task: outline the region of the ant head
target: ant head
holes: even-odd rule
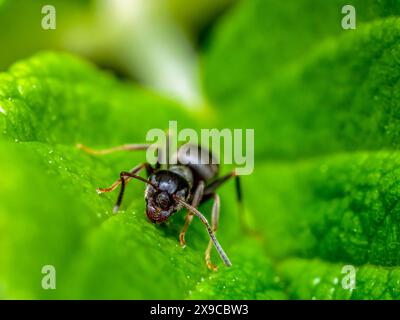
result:
[[[174,196],[177,196],[185,201],[189,194],[189,189],[185,180],[172,172],[168,171],[158,171],[157,173],[149,177],[152,184],[147,186],[145,194],[146,206],[146,213],[150,221],[154,223],[162,223],[169,219],[170,216],[181,208],[181,205],[174,200]]]

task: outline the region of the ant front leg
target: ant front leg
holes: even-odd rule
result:
[[[145,179],[136,175],[144,168],[146,168],[147,173],[148,177],[153,171],[153,169],[149,163],[143,163],[133,168],[131,171],[127,172],[121,172],[120,174],[120,178],[116,181],[109,187],[107,188],[98,188],[97,191],[99,194],[107,192],[110,192],[114,190],[121,184],[121,189],[118,198],[117,202],[113,210],[115,214],[118,210],[122,201],[123,196],[125,187],[127,182],[128,182],[133,178],[137,178],[135,179],[141,180],[148,183],[149,182]]]
[[[220,211],[220,199],[218,195],[219,194],[213,193],[214,201],[212,209],[212,214],[211,225],[212,231],[213,231],[215,235],[218,227],[218,226]],[[213,242],[210,238],[207,248],[205,252],[205,260],[208,268],[214,271],[217,271],[218,267],[211,262],[211,250],[213,246]]]
[[[186,247],[185,235],[187,230],[193,219],[193,214],[190,210],[188,212],[185,219],[185,223],[179,236],[180,243],[182,247]],[[195,208],[198,206],[203,196],[204,190],[204,181],[200,181],[195,191],[191,205]]]
[[[121,187],[120,192],[118,196],[117,201],[113,209],[113,213],[117,213],[122,202],[123,197],[125,189],[126,183],[132,178],[134,178],[140,180],[144,182],[149,183],[149,181],[131,172],[122,171],[120,174]]]
[[[142,163],[135,167],[130,170],[129,173],[133,174],[137,174],[138,173],[144,168],[146,168],[147,176],[149,176],[153,171],[153,169],[149,163]],[[121,184],[122,180],[120,177],[119,179],[114,182],[110,187],[106,188],[97,188],[96,190],[99,194],[113,191]],[[126,183],[130,181],[132,179],[130,178],[125,180]]]

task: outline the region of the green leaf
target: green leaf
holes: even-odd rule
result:
[[[248,240],[244,238],[241,243],[232,248],[231,253],[237,258],[237,263],[231,268],[222,272],[214,273],[208,277],[208,281],[202,277],[195,287],[190,293],[189,298],[194,299],[218,299],[223,296],[226,299],[286,299],[287,297],[283,291],[283,287],[279,278],[275,273],[272,261],[266,257],[258,241]]]
[[[235,266],[228,274],[214,251],[213,260],[220,266],[220,275],[213,275],[207,268],[203,258],[209,239],[206,231],[196,219],[187,233],[187,247],[183,249],[179,246],[178,235],[184,221],[184,213],[176,214],[167,226],[156,226],[149,223],[144,213],[143,184],[129,184],[121,214],[114,215],[111,211],[117,194],[97,195],[95,189],[113,183],[119,176],[119,172],[129,169],[144,160],[144,153],[122,153],[101,157],[87,155],[75,147],[78,141],[94,147],[108,147],[129,142],[144,142],[147,130],[154,128],[168,128],[168,120],[179,120],[179,126],[196,128],[200,126],[197,119],[210,119],[210,113],[191,112],[172,102],[127,83],[122,83],[78,58],[66,54],[42,53],[12,66],[9,72],[0,75],[0,132],[2,136],[0,143],[0,169],[2,173],[0,188],[0,296],[8,298],[90,298],[171,299],[200,297],[201,292],[214,298],[239,297],[284,297],[278,285],[274,283],[270,260],[262,257],[262,249],[254,247],[251,255],[245,251],[247,247],[241,244],[246,239],[237,237],[239,228],[237,210],[232,197],[233,187],[222,193],[221,223],[218,237]],[[54,265],[57,273],[57,290],[42,290],[41,283],[43,275],[41,271],[45,265]],[[210,206],[206,205],[200,208],[209,217]],[[248,283],[255,291],[246,291],[243,285]],[[255,268],[268,271],[254,276]],[[236,279],[242,286],[234,287]],[[225,279],[231,283],[224,288]]]
[[[341,283],[348,280],[345,278],[346,272],[343,271],[344,264],[333,264],[318,260],[297,259],[287,259],[278,266],[279,272],[285,280],[291,299],[352,299],[356,300],[367,299],[400,299],[400,272],[399,268],[385,268],[373,265],[362,265],[356,269],[356,282],[354,290],[343,289],[346,285]]]
[[[256,167],[253,175],[245,179],[246,201],[257,227],[264,235],[264,247],[289,298],[300,299],[399,299],[400,284],[398,276],[400,261],[398,253],[400,241],[398,198],[399,194],[398,167],[399,163],[398,100],[400,19],[393,17],[399,13],[398,3],[391,1],[354,1],[357,12],[357,30],[341,30],[341,8],[345,3],[338,1],[320,2],[303,0],[285,4],[272,1],[245,1],[228,15],[213,35],[205,61],[205,86],[212,102],[220,115],[220,126],[234,128],[255,128],[256,144]],[[342,268],[349,264],[356,267],[356,290],[349,290],[342,288]]]
[[[254,85],[263,85],[263,90],[268,90],[272,78],[292,64],[297,65],[313,51],[314,47],[343,33],[358,33],[358,29],[369,22],[381,18],[398,15],[400,11],[400,5],[398,1],[388,0],[379,1],[375,0],[354,0],[350,4],[355,7],[357,15],[357,30],[344,31],[341,26],[341,21],[344,16],[341,12],[342,7],[350,3],[341,0],[318,1],[310,0],[291,0],[283,2],[278,0],[254,0],[252,1],[241,1],[218,26],[211,39],[209,51],[206,57],[205,86],[213,101],[222,105],[250,96]]]
[[[394,16],[400,11],[396,1],[355,1],[357,12],[357,31],[344,31],[340,27],[342,0],[316,4],[310,0],[302,0],[287,4],[257,0],[240,3],[216,30],[205,58],[205,87],[214,108],[192,111],[129,83],[125,83],[76,57],[59,53],[43,53],[16,64],[0,76],[0,171],[2,175],[0,188],[0,298],[24,298],[271,299],[398,299],[400,254],[399,209],[398,97],[400,21]],[[201,224],[195,220],[188,232],[186,249],[180,248],[177,236],[184,221],[184,213],[176,214],[166,226],[151,226],[144,214],[143,185],[130,184],[121,214],[111,214],[116,194],[97,195],[94,188],[111,184],[122,170],[127,170],[144,160],[141,153],[117,154],[104,157],[89,156],[76,149],[74,144],[81,142],[97,148],[144,141],[146,132],[152,128],[166,128],[169,120],[178,120],[180,128],[188,127],[198,129],[213,126],[256,129],[256,168],[254,174],[243,179],[246,213],[257,236],[241,231],[232,186],[221,189],[222,208],[218,237],[233,263],[232,269],[224,268],[213,251],[213,258],[221,268],[216,274],[207,270],[203,258],[208,236]],[[52,264],[57,269],[57,290],[42,290],[42,266]],[[356,267],[356,289],[348,290],[342,284],[346,264]],[[200,208],[209,217],[210,203]]]
[[[267,194],[261,194],[249,189],[249,205],[254,209],[254,214],[267,237],[268,249],[273,256],[282,257],[290,256],[317,257],[330,261],[344,261],[358,265],[368,263],[385,266],[400,266],[399,248],[400,244],[400,234],[399,230],[400,214],[398,203],[400,189],[398,180],[400,159],[398,152],[359,153],[343,154],[297,162],[293,164],[271,164],[259,167],[253,178],[248,180],[248,184],[255,183],[256,178],[262,180]],[[255,209],[265,207],[262,211]]]
[[[262,158],[291,158],[313,156],[321,154],[346,150],[376,149],[397,146],[399,141],[397,131],[397,80],[400,74],[397,66],[399,53],[398,42],[400,35],[399,19],[393,18],[376,21],[370,24],[362,24],[359,17],[360,25],[355,31],[343,31],[337,38],[329,38],[308,48],[307,54],[287,62],[275,73],[263,73],[262,77],[245,68],[239,73],[255,75],[252,81],[240,76],[233,76],[230,70],[236,68],[227,66],[229,72],[222,70],[223,64],[217,67],[211,62],[217,58],[218,48],[211,50],[210,63],[205,65],[211,77],[207,77],[210,95],[215,99],[216,107],[223,116],[221,126],[252,128],[263,137],[256,140],[256,154]],[[240,46],[246,58],[254,62],[253,51],[268,56],[261,48]],[[225,77],[230,81],[237,81],[235,87],[229,88],[212,73]],[[216,90],[224,91],[225,95],[213,94]],[[229,34],[232,30],[228,27],[224,31]],[[246,117],[240,116],[246,108]],[[218,57],[229,55],[221,52]],[[262,68],[255,62],[254,68]],[[249,82],[252,86],[243,90]],[[230,56],[236,57],[240,52]],[[238,63],[238,68],[244,64]],[[340,18],[336,24],[340,25]]]

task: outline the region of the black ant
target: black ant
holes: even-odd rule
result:
[[[235,178],[237,198],[240,204],[242,197],[239,177],[235,171],[218,178],[219,168],[212,153],[208,150],[200,146],[187,144],[179,148],[176,155],[178,160],[173,166],[167,162],[166,168],[161,168],[161,153],[158,147],[158,158],[154,168],[147,162],[138,165],[128,172],[124,171],[120,172],[120,178],[107,188],[97,188],[98,193],[103,193],[113,191],[120,185],[122,185],[113,212],[118,211],[122,201],[126,185],[132,178],[143,181],[147,184],[145,191],[146,210],[147,216],[151,222],[159,224],[168,220],[171,215],[185,207],[188,211],[183,228],[179,235],[180,243],[184,248],[185,244],[185,234],[195,214],[206,228],[210,237],[209,243],[205,252],[205,260],[209,269],[216,271],[217,267],[211,263],[210,253],[213,243],[226,266],[230,267],[231,263],[215,236],[218,226],[220,206],[220,199],[216,191],[220,186],[231,178]],[[127,144],[108,149],[94,150],[78,143],[79,148],[93,155],[101,155],[123,150],[127,151],[140,150],[147,150],[151,144]],[[210,199],[214,199],[212,210],[211,227],[203,214],[196,210],[198,206]],[[137,174],[144,168],[147,172],[147,180]],[[208,164],[201,164],[202,157],[208,157]],[[196,148],[195,152],[190,152],[190,148]],[[166,151],[169,160],[168,147]]]

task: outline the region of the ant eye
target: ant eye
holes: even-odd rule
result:
[[[169,196],[163,192],[164,193],[160,193],[157,197],[157,201],[159,205],[162,209],[167,209],[169,206]]]

